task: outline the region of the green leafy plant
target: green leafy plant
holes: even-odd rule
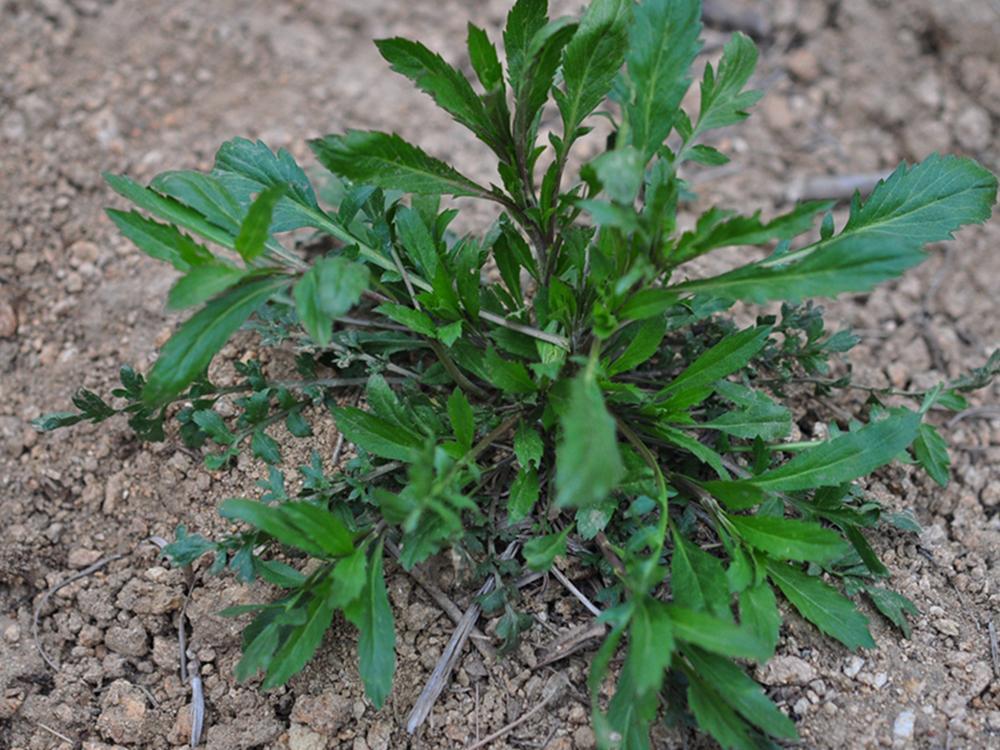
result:
[[[849,332],[827,333],[820,310],[803,299],[869,290],[924,260],[924,246],[989,217],[998,190],[995,178],[970,159],[935,155],[916,165],[902,164],[865,199],[855,195],[846,223],[837,229],[829,202],[808,202],[769,220],[713,207],[682,231],[677,214],[692,195],[684,171],[728,161],[703,136],[743,120],[761,93],[746,89],[758,56],[750,38],[734,35],[717,66],[705,66],[698,112],[681,109],[700,44],[700,3],[695,0],[592,0],[580,19],[548,19],[546,0],[518,0],[503,33],[506,66],[484,30],[469,25],[468,52],[476,83],[420,43],[392,38],[376,43],[393,70],[410,79],[496,156],[498,182],[485,185],[392,133],[356,130],[311,141],[315,156],[333,175],[322,200],[291,155],[242,138],[222,145],[211,173],[167,172],[147,186],[110,174],[109,185],[143,212],[108,211],[120,230],[146,252],[182,273],[168,296],[171,309],[197,308],[166,344],[148,376],[124,367],[114,403],[80,390],[73,411],[43,417],[42,430],[125,413],[141,438],[161,440],[169,417],[188,446],[205,448],[208,468],[221,470],[243,450],[271,465],[260,500],[228,499],[219,511],[245,530],[217,541],[181,529],[166,551],[180,565],[213,553],[212,569],[267,581],[287,591],[278,599],[229,611],[254,616],[244,631],[240,679],[263,673],[264,688],[283,684],[312,657],[338,610],[359,629],[359,670],[371,702],[381,707],[394,679],[394,625],[383,575],[385,549],[392,548],[405,570],[448,547],[499,585],[481,601],[508,649],[532,622],[519,608],[514,582],[524,568],[547,570],[570,554],[591,571],[609,635],[594,656],[589,683],[600,747],[644,749],[655,717],[694,722],[726,748],[754,748],[797,736],[795,727],[746,673],[746,662],[766,663],[779,640],[778,595],[820,630],[852,649],[875,646],[864,617],[847,596],[863,595],[905,634],[912,603],[880,584],[889,575],[868,540],[887,521],[912,530],[912,519],[888,515],[856,482],[895,460],[920,463],[937,483],[948,481],[948,450],[927,415],[964,406],[963,393],[988,383],[1000,368],[1000,354],[969,375],[922,392],[869,388],[829,374],[831,361],[857,341]],[[294,494],[285,488],[281,446],[267,430],[281,420],[294,437],[309,438],[312,421],[330,416],[358,454],[342,465],[327,466],[315,451]],[[266,346],[295,351],[300,380],[276,380],[257,361],[238,363],[235,383],[221,387],[207,378],[209,362],[241,327],[250,327]],[[794,387],[820,397],[834,389],[861,387],[871,395],[857,419],[828,422],[816,437],[794,440]],[[448,229],[458,212],[442,195],[493,203],[499,216],[482,236],[459,236]],[[719,247],[764,247],[753,260],[717,276],[684,265]],[[606,149],[575,171],[571,154],[599,121],[607,127]],[[728,313],[733,304],[778,301],[783,309],[740,329]],[[303,230],[314,234],[306,249],[278,239]],[[555,128],[542,130],[545,108],[559,115]],[[225,397],[237,406],[232,417],[214,408]]]

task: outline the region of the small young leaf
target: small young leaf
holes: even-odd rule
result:
[[[250,206],[247,213],[240,226],[235,245],[238,253],[248,263],[252,261],[264,253],[266,243],[269,238],[274,208],[279,199],[285,194],[287,188],[283,185],[276,185],[261,192]]]
[[[705,552],[682,537],[675,529],[673,534],[674,546],[671,562],[671,584],[674,602],[693,611],[706,611],[722,619],[732,621],[732,616],[729,607],[730,592],[725,572],[719,559]]]
[[[917,436],[913,443],[912,448],[915,457],[931,478],[942,487],[947,486],[950,476],[950,460],[948,452],[947,443],[934,426],[922,422],[919,428]]]
[[[906,638],[911,638],[911,628],[905,615],[918,616],[920,612],[914,603],[906,597],[891,590],[873,586],[865,585],[864,590],[878,610],[903,633]]]
[[[514,435],[514,451],[520,465],[524,468],[536,468],[540,467],[544,452],[544,443],[536,430],[524,422],[520,422]]]
[[[765,345],[771,330],[770,326],[753,327],[730,335],[703,353],[658,394],[662,396],[676,394],[682,391],[688,391],[707,386],[735,372],[746,365]]]
[[[252,434],[251,445],[253,455],[271,465],[277,464],[281,462],[281,454],[280,449],[276,441],[264,432],[263,428],[259,428]]]
[[[875,644],[868,630],[868,619],[859,613],[851,602],[821,580],[785,563],[767,560],[768,574],[785,596],[802,615],[825,633],[835,638],[851,649],[859,647],[874,648]]]
[[[517,360],[508,360],[501,357],[492,346],[486,352],[485,363],[485,373],[490,382],[505,392],[512,394],[525,394],[534,392],[538,388],[522,362]]]
[[[572,526],[567,526],[562,532],[536,537],[524,544],[523,551],[524,558],[528,567],[537,571],[547,570],[552,564],[556,556],[565,554],[567,538]]]
[[[339,256],[319,258],[294,286],[293,293],[296,304],[296,311],[303,326],[318,346],[325,346],[330,342],[332,321],[343,315],[358,302],[369,283],[369,270],[363,265]]]
[[[624,335],[628,343],[621,355],[606,368],[607,374],[611,376],[630,371],[650,358],[658,351],[666,332],[666,320],[661,317],[656,317],[647,320],[625,331]]]
[[[398,238],[407,255],[414,263],[417,268],[429,279],[433,278],[437,270],[438,264],[437,251],[432,234],[415,208],[403,207],[396,211],[395,222]]]
[[[740,122],[747,117],[746,111],[762,97],[762,91],[742,91],[756,67],[758,54],[753,41],[743,33],[737,32],[725,45],[717,72],[709,65],[706,69],[701,86],[700,110],[694,133],[688,140],[692,140],[704,132]]]
[[[770,586],[765,580],[743,590],[739,595],[739,601],[740,623],[751,631],[767,648],[768,659],[774,652],[778,641],[781,622],[781,617],[777,607],[776,598]]]
[[[333,610],[325,595],[324,587],[320,587],[305,607],[305,621],[294,627],[288,635],[269,663],[262,687],[265,690],[282,685],[303,668],[316,652],[332,620]]]
[[[125,237],[133,241],[137,247],[152,258],[170,263],[178,270],[184,272],[196,266],[213,261],[214,257],[210,251],[181,232],[174,226],[160,223],[142,216],[135,211],[125,212],[108,208],[107,214]]]
[[[639,600],[634,609],[629,626],[629,646],[626,664],[632,678],[633,688],[638,695],[645,695],[658,692],[663,682],[664,672],[670,665],[673,652],[675,647],[672,622],[665,604],[649,595]]]
[[[467,46],[472,66],[481,84],[488,93],[502,86],[503,80],[503,70],[495,47],[484,30],[469,22],[468,27]]]

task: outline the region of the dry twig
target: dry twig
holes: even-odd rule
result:
[[[464,750],[477,750],[488,745],[504,736],[544,709],[555,700],[560,697],[567,687],[566,678],[561,673],[553,676],[547,684],[541,701],[537,705],[514,721],[493,733],[469,746]]]

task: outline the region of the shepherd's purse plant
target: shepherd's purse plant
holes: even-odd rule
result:
[[[913,519],[886,512],[856,482],[894,461],[919,464],[939,484],[948,482],[948,448],[927,416],[964,407],[964,393],[987,384],[1000,367],[996,354],[979,370],[922,392],[870,387],[831,374],[830,362],[857,342],[849,330],[830,334],[811,298],[865,292],[924,260],[926,244],[948,239],[962,225],[986,221],[996,197],[997,179],[971,159],[934,155],[917,165],[902,164],[866,198],[854,197],[844,226],[836,227],[830,202],[810,201],[768,220],[713,206],[683,230],[678,212],[694,198],[685,173],[726,163],[728,157],[706,142],[708,132],[743,121],[761,93],[746,89],[758,56],[751,39],[736,33],[701,77],[698,111],[681,109],[701,43],[698,0],[593,0],[579,19],[548,17],[546,0],[517,0],[503,31],[506,65],[483,29],[468,25],[468,56],[475,82],[421,44],[397,37],[376,42],[386,60],[474,135],[496,159],[496,182],[479,182],[393,133],[355,130],[310,141],[315,157],[332,174],[318,191],[290,154],[241,138],[223,144],[210,173],[171,170],[144,186],[123,175],[107,175],[109,185],[143,212],[109,210],[111,219],[139,248],[182,273],[167,298],[170,309],[192,309],[145,376],[125,366],[111,402],[81,389],[73,410],[37,420],[43,430],[124,413],[141,439],[163,440],[169,418],[188,447],[205,449],[208,468],[221,471],[245,451],[270,465],[261,499],[230,499],[219,510],[243,530],[218,540],[180,529],[166,552],[180,566],[213,554],[212,569],[285,589],[277,599],[227,612],[254,616],[243,632],[242,680],[263,672],[263,688],[285,684],[314,655],[338,610],[358,629],[358,667],[371,703],[383,706],[394,675],[394,621],[383,577],[389,549],[405,571],[449,548],[475,591],[486,577],[496,585],[479,600],[504,651],[532,624],[515,585],[525,570],[571,569],[600,609],[607,636],[592,657],[589,681],[594,727],[601,748],[648,749],[652,721],[693,722],[727,748],[757,748],[797,737],[795,726],[747,673],[774,655],[782,620],[777,599],[850,649],[875,647],[865,618],[849,597],[864,597],[906,635],[913,604],[884,584],[889,574],[868,540],[891,523],[913,531]],[[208,380],[208,364],[240,328],[250,328],[263,346],[294,352],[298,377],[278,377],[258,361],[236,362],[237,377],[225,387]],[[301,439],[326,417],[357,451],[336,464],[317,452],[287,488],[275,423]],[[441,204],[442,196],[488,202],[499,216],[480,237],[449,230],[462,202]],[[686,265],[716,248],[748,246],[743,264],[715,276]],[[822,398],[837,388],[863,388],[868,400],[852,419],[834,418]],[[573,147],[602,124],[601,154],[574,169]],[[749,326],[736,326],[732,307],[781,301]],[[830,418],[799,434],[795,412],[807,407]]]

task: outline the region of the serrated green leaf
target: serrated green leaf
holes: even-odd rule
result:
[[[631,371],[654,355],[658,351],[666,332],[666,320],[661,317],[653,317],[624,330],[622,334],[628,344],[619,357],[605,369],[609,377],[625,372]]]
[[[344,609],[345,615],[359,630],[358,652],[359,656],[359,668],[368,698],[377,709],[381,708],[390,691],[395,668],[395,637],[393,616],[389,603],[382,568],[382,547],[381,542],[372,553],[366,583],[361,595]]]
[[[736,713],[703,679],[695,678],[690,681],[687,692],[688,705],[699,727],[713,737],[724,750],[760,750],[761,745],[753,735],[749,726]]]
[[[433,99],[437,105],[449,113],[455,120],[469,129],[480,139],[496,151],[502,152],[501,139],[493,132],[484,104],[464,75],[450,65],[439,55],[418,42],[398,37],[375,41],[380,53],[390,64],[393,70],[408,78]]]
[[[583,373],[571,382],[568,406],[560,421],[562,436],[556,451],[556,468],[557,506],[589,507],[603,500],[624,475],[624,467],[617,441],[615,420],[607,410],[600,389],[594,379]]]
[[[278,512],[306,534],[330,557],[342,557],[354,553],[353,536],[338,516],[323,508],[308,502],[293,501],[284,503],[278,506]]]
[[[330,342],[332,322],[347,312],[357,303],[368,286],[370,275],[366,266],[339,256],[319,258],[296,284],[293,290],[297,313],[300,321],[313,340],[320,346],[325,346]]]
[[[636,604],[629,625],[629,646],[626,661],[626,667],[630,672],[635,692],[640,696],[657,693],[662,685],[665,671],[670,665],[675,646],[673,635],[673,625],[666,605],[651,596],[641,598]]]
[[[865,585],[864,590],[878,610],[898,628],[907,639],[911,637],[911,629],[906,614],[916,617],[920,614],[919,610],[911,600],[895,591],[875,586]]]
[[[331,407],[337,427],[349,440],[372,454],[385,458],[403,461],[412,461],[416,450],[422,447],[423,443],[421,438],[404,427],[371,414],[354,407]]]
[[[943,487],[947,486],[950,478],[950,459],[946,442],[934,426],[924,423],[919,426],[917,437],[913,442],[912,448],[914,456],[932,479]]]
[[[699,116],[692,135],[686,140],[692,141],[704,132],[740,122],[747,117],[746,111],[761,98],[763,92],[743,89],[753,73],[756,66],[758,54],[754,42],[743,33],[738,32],[725,44],[717,72],[708,65],[702,80]]]
[[[696,645],[713,653],[736,658],[744,658],[762,662],[768,658],[767,647],[747,628],[702,612],[698,612],[673,604],[667,605],[674,630],[674,634],[677,639]]]
[[[572,141],[580,124],[604,99],[624,61],[628,26],[633,4],[630,0],[593,0],[587,7],[574,34],[563,51],[562,68],[564,89],[554,94],[563,121],[565,141]]]
[[[299,672],[314,655],[331,623],[334,610],[325,594],[326,587],[321,587],[309,600],[305,608],[305,621],[292,629],[269,663],[262,686],[265,690],[285,684],[290,678]]]
[[[603,153],[588,164],[586,169],[592,169],[601,183],[607,196],[617,203],[631,206],[637,196],[642,185],[644,173],[645,161],[642,154],[632,146],[625,146],[614,150]]]
[[[249,263],[264,253],[266,244],[270,236],[270,231],[274,209],[277,202],[286,192],[286,186],[278,184],[261,191],[249,208],[239,228],[239,232],[235,242],[236,250],[244,260]]]
[[[126,212],[108,208],[106,212],[121,233],[129,239],[141,250],[152,258],[170,263],[179,271],[185,272],[196,266],[212,262],[214,257],[210,250],[199,244],[173,226],[160,223],[145,217],[134,211]]]
[[[843,484],[870,473],[877,468],[890,462],[913,441],[920,423],[920,414],[903,409],[895,409],[886,418],[869,424],[858,430],[842,434],[828,441],[801,453],[783,465],[743,481],[763,490],[775,492],[788,492]]]
[[[765,580],[743,589],[739,595],[739,609],[741,625],[749,629],[766,647],[767,659],[773,655],[779,638],[781,619],[774,593],[769,584]]]
[[[622,320],[631,320],[635,321],[647,319],[661,314],[677,303],[680,298],[680,294],[661,288],[647,288],[629,296],[617,313]]]
[[[437,335],[437,327],[431,317],[421,310],[394,303],[384,303],[375,309],[387,317],[419,334],[435,339]]]
[[[818,578],[807,574],[787,564],[772,560],[766,560],[768,574],[784,595],[799,612],[822,631],[853,649],[860,647],[874,648],[875,644],[868,629],[868,620],[841,594]]]
[[[420,215],[415,209],[408,207],[403,207],[397,210],[395,217],[395,224],[399,241],[410,260],[414,262],[415,267],[429,279],[433,278],[438,268],[437,250],[432,235]]]
[[[280,449],[276,441],[264,432],[263,428],[259,428],[253,432],[251,440],[251,449],[254,456],[261,459],[270,465],[279,464],[282,459]]]
[[[657,394],[661,397],[708,386],[742,368],[764,347],[771,331],[771,326],[753,327],[727,336],[698,357],[670,383]]]
[[[508,13],[503,36],[511,86],[515,91],[520,90],[525,66],[528,62],[529,46],[534,36],[547,22],[547,0],[517,0]]]
[[[802,561],[831,562],[841,557],[849,551],[849,546],[836,532],[815,523],[784,518],[761,516],[732,516],[728,517],[729,522],[745,542],[777,559]]]
[[[163,347],[143,389],[143,397],[147,404],[162,404],[180,392],[204,371],[214,356],[245,321],[265,302],[285,284],[285,280],[261,279],[231,288],[211,301],[201,310],[185,322]]]
[[[699,41],[701,4],[698,0],[647,0],[636,7],[628,32],[629,43],[626,59],[632,91],[631,101],[624,107],[632,144],[648,159],[660,146],[669,134],[683,98],[690,84],[689,69],[701,46]]]
[[[751,723],[773,736],[791,740],[799,739],[794,723],[768,698],[761,687],[733,662],[693,646],[684,646],[683,652],[698,677],[713,688],[724,701]]]
[[[669,256],[670,264],[678,265],[719,247],[750,245],[760,245],[775,240],[791,240],[812,228],[817,214],[829,210],[834,204],[829,201],[812,201],[800,204],[791,211],[778,216],[766,223],[760,221],[760,211],[749,217],[741,216],[714,207],[700,216],[695,228],[684,233]]]
[[[496,48],[490,40],[486,32],[481,28],[469,22],[467,29],[467,46],[471,64],[480,82],[486,91],[489,92],[502,87],[503,81],[503,71]]]
[[[284,187],[284,193],[274,205],[270,228],[275,234],[305,227],[322,228],[333,220],[319,206],[313,189],[305,173],[287,150],[281,149],[276,153],[261,141],[253,141],[243,138],[234,138],[223,144],[216,153],[213,173],[241,205],[249,207],[253,196],[276,186]]]
[[[475,430],[474,414],[471,406],[461,389],[456,388],[447,401],[447,410],[457,442],[465,451],[469,451],[472,446]]]
[[[514,441],[514,451],[520,465],[524,468],[539,468],[544,452],[544,442],[536,430],[524,422],[520,422],[515,432]]]
[[[725,572],[719,559],[705,552],[682,537],[675,529],[673,533],[674,546],[671,561],[671,588],[674,601],[679,605],[694,611],[705,611],[725,620],[733,620],[729,607],[730,593]]]
[[[171,197],[202,215],[212,224],[234,236],[238,234],[243,216],[243,210],[239,203],[218,178],[198,172],[185,170],[163,172],[156,176],[149,187],[165,195]]]
[[[670,288],[679,291],[704,293],[726,298],[762,302],[773,299],[794,300],[809,296],[832,296],[847,291],[865,291],[882,281],[892,278],[924,259],[923,244],[949,239],[954,231],[967,223],[981,223],[989,218],[997,190],[996,178],[970,158],[935,155],[914,166],[901,164],[887,180],[880,182],[864,202],[856,195],[847,224],[841,233],[796,251],[744,266],[716,277],[681,283]]]
[[[238,498],[225,501],[219,508],[219,514],[225,518],[240,520],[268,534],[284,544],[300,549],[315,557],[324,558],[326,554],[322,547],[314,541],[310,535],[301,529],[277,507],[268,506],[260,502]]]
[[[366,546],[360,545],[354,552],[339,560],[333,568],[332,577],[333,582],[330,594],[330,604],[336,608],[342,608],[354,601],[361,595],[364,590],[367,579],[366,574],[368,563]]]
[[[487,349],[484,362],[485,374],[491,383],[506,393],[515,394],[528,394],[537,390],[537,386],[521,361],[504,359],[491,347]]]
[[[537,471],[533,468],[526,468],[522,466],[511,485],[508,503],[508,516],[510,523],[516,523],[529,515],[539,497],[539,481]]]
[[[488,191],[443,162],[430,156],[419,148],[407,142],[397,135],[374,131],[349,130],[345,135],[330,135],[310,141],[310,145],[318,160],[331,172],[356,182],[374,185],[382,188],[422,194],[464,196],[486,196]]]

